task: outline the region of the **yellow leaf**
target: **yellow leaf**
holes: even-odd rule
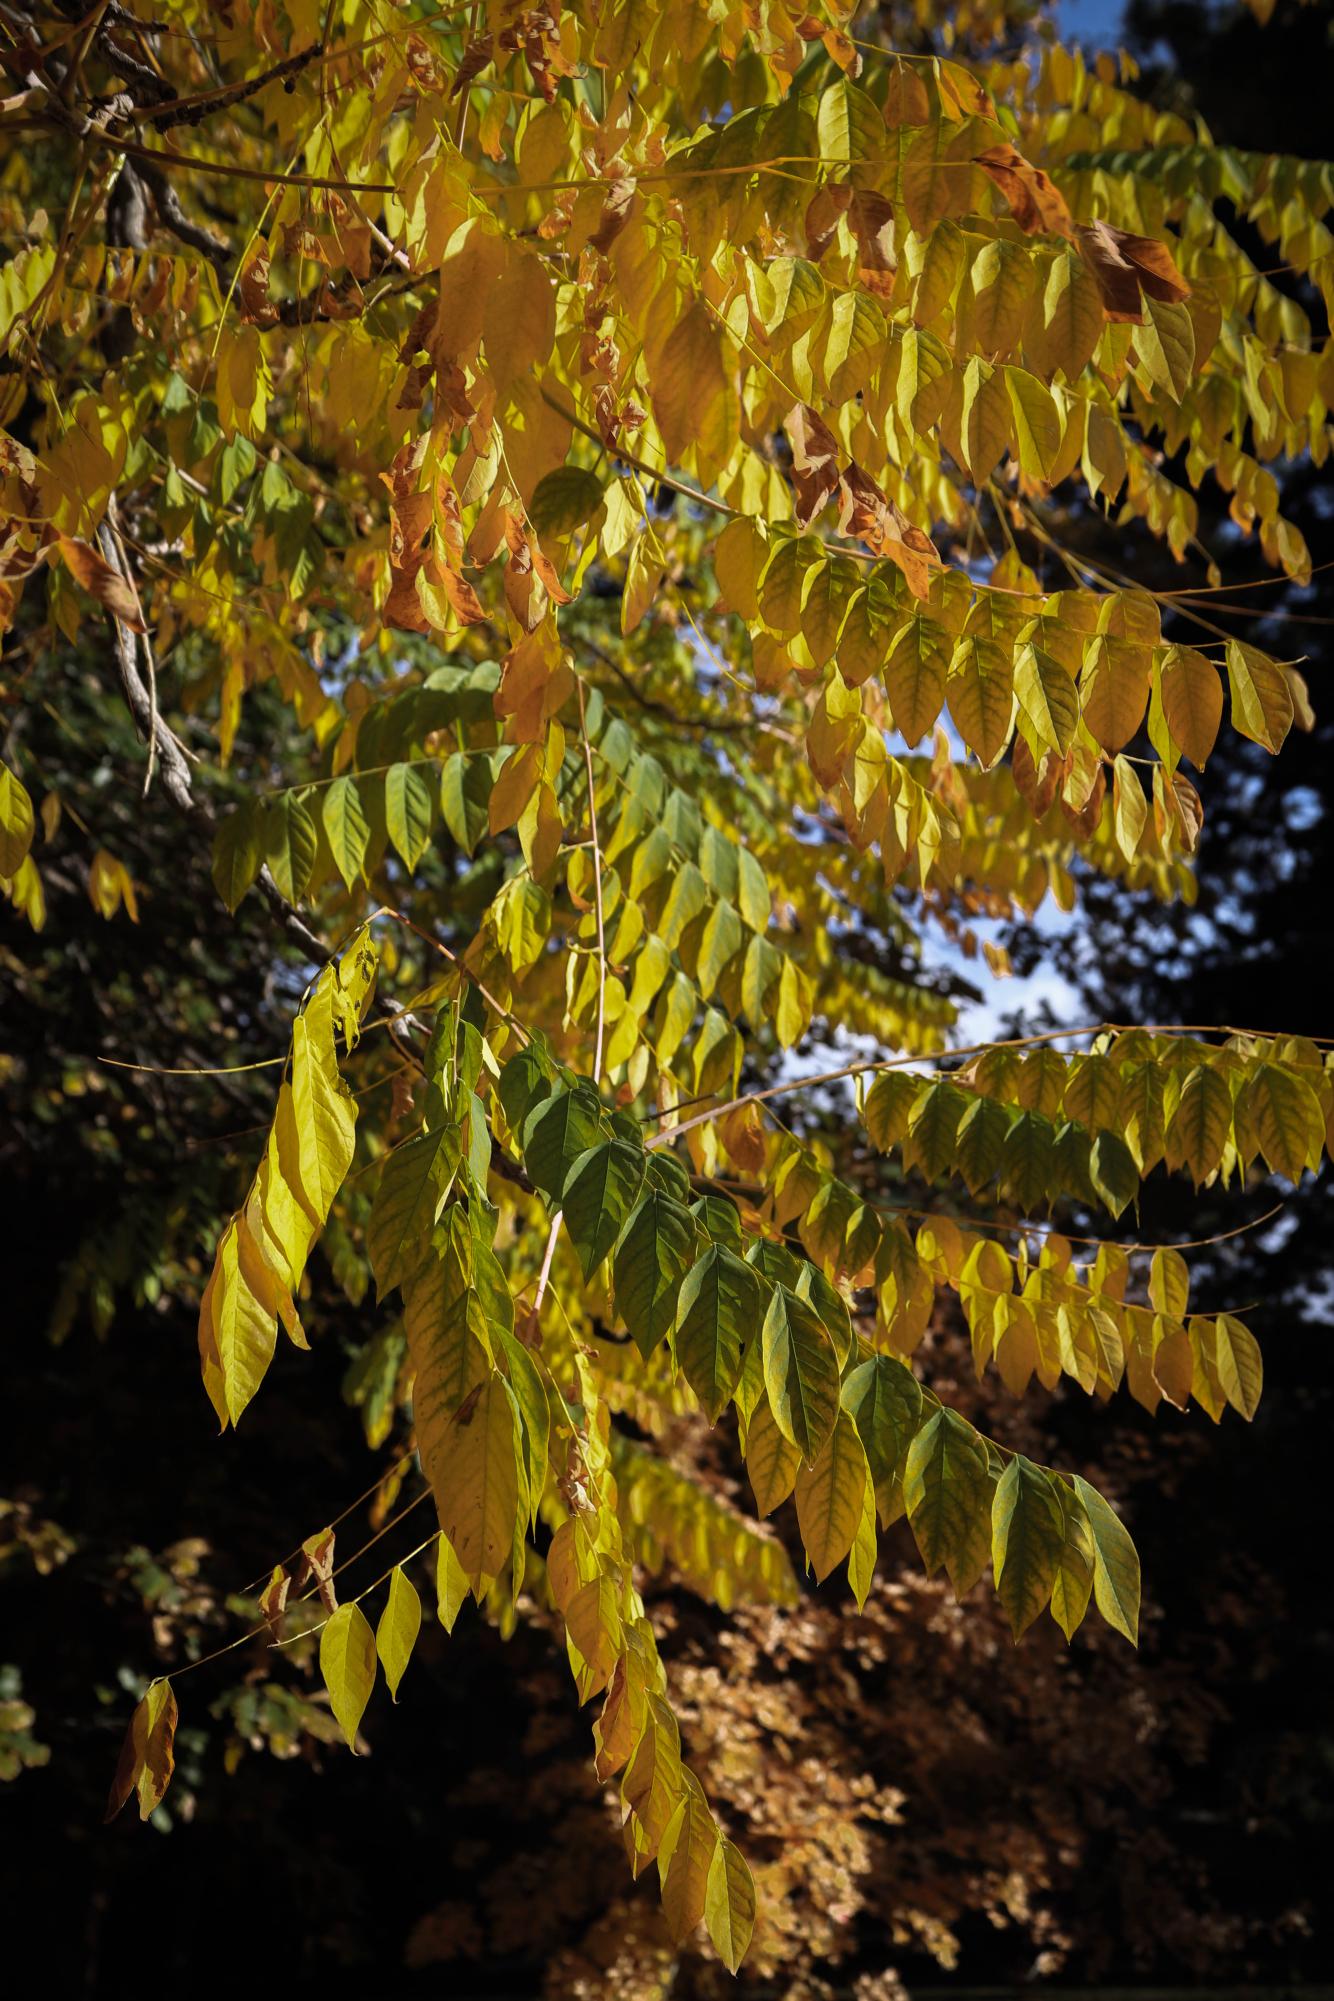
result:
[[[1254,1416],[1263,1388],[1263,1364],[1259,1348],[1248,1328],[1233,1315],[1220,1314],[1214,1324],[1213,1355],[1221,1388],[1229,1403],[1249,1422]]]
[[[1203,769],[1215,743],[1223,709],[1222,686],[1217,668],[1203,655],[1188,646],[1174,645],[1164,654],[1159,671],[1159,697],[1169,733],[1183,755],[1199,769]]]
[[[1279,751],[1293,721],[1294,703],[1288,682],[1278,665],[1257,649],[1234,639],[1227,643],[1227,665],[1231,696],[1231,715],[1234,728],[1272,753]]]
[[[1013,420],[1004,372],[975,356],[970,359],[964,373],[960,436],[967,469],[975,486],[984,485],[1009,445],[1013,428]]]
[[[1036,484],[1048,484],[1058,458],[1062,440],[1061,418],[1050,390],[1035,376],[1020,368],[1007,366],[1004,372],[1014,419],[1014,434],[1021,468],[1026,477]]]
[[[1179,404],[1191,382],[1195,364],[1195,344],[1194,325],[1189,308],[1183,302],[1148,298],[1144,323],[1135,330],[1134,346],[1141,368],[1155,386],[1161,389],[1174,402]]]
[[[358,1605],[347,1602],[334,1611],[321,1631],[319,1656],[321,1672],[329,1694],[331,1707],[351,1750],[356,1751],[356,1734],[375,1682],[377,1657],[376,1640]]]
[[[1051,263],[1041,295],[1031,304],[1025,334],[1025,350],[1040,373],[1050,380],[1059,370],[1069,385],[1074,383],[1092,358],[1102,334],[1105,319],[1096,282],[1086,264],[1073,251],[1060,250]]]
[[[810,1020],[812,1004],[812,991],[810,982],[791,959],[784,956],[778,986],[777,1002],[774,1012],[774,1026],[781,1048],[790,1048],[800,1040]]]
[[[963,336],[968,346],[993,360],[1009,354],[1018,343],[1028,298],[1034,282],[1032,261],[1023,246],[991,238],[977,254],[967,276],[967,297],[959,302]]]
[[[1133,738],[1143,719],[1148,700],[1151,665],[1149,650],[1132,642],[1098,633],[1089,641],[1079,680],[1083,719],[1098,745],[1111,754],[1119,751]]]
[[[996,763],[1009,740],[1015,704],[1012,660],[1007,650],[994,642],[964,634],[955,645],[946,685],[946,695],[951,715],[966,745],[987,769]]]
[[[706,1893],[705,1916],[710,1939],[730,1972],[735,1974],[748,1948],[753,1931],[756,1911],[756,1898],[752,1877],[744,1858],[732,1842],[725,1837],[719,1840],[710,1865]]]
[[[720,1837],[702,1790],[692,1774],[683,1769],[684,1793],[661,1839],[657,1859],[662,1887],[663,1912],[672,1941],[679,1944],[693,1931],[705,1913],[710,1873]]]
[[[896,728],[909,746],[915,745],[934,726],[944,699],[950,651],[949,634],[918,612],[899,630],[884,666],[884,679]]]
[[[788,1441],[779,1429],[766,1399],[755,1409],[747,1431],[744,1457],[759,1516],[764,1519],[792,1492],[801,1459],[800,1450]]]
[[[664,343],[652,376],[652,403],[669,462],[678,465],[693,446],[710,468],[720,466],[730,453],[735,427],[729,404],[735,399],[724,363],[721,333],[707,305],[699,299],[689,306]]]
[[[241,1218],[232,1217],[219,1240],[213,1270],[200,1305],[199,1344],[205,1384],[223,1427],[229,1422],[235,1424],[256,1391],[272,1359],[276,1343],[276,1321],[251,1286],[242,1268],[240,1238]]]
[[[1074,739],[1079,717],[1078,697],[1072,677],[1059,661],[1033,644],[1027,643],[1018,649],[1015,659],[1015,691],[1021,714],[1021,723],[1025,718],[1032,734],[1031,743],[1036,755],[1043,750],[1052,750],[1063,756]]]
[[[487,1581],[498,1575],[511,1553],[518,1510],[519,1419],[510,1386],[502,1375],[493,1370],[450,1420],[448,1448],[433,1468],[432,1481],[441,1525],[478,1597]]]
[[[504,260],[485,288],[482,328],[487,363],[497,389],[503,393],[515,379],[548,360],[555,331],[555,292],[546,268],[540,258],[507,240],[504,246]]]
[[[448,1538],[442,1532],[438,1538],[436,1583],[437,1589],[437,1616],[447,1632],[452,1633],[459,1612],[469,1593],[469,1581]]]
[[[391,1572],[387,1599],[376,1629],[375,1646],[392,1699],[396,1701],[397,1691],[419,1633],[421,1621],[421,1607],[418,1593],[400,1564]]]
[[[177,1703],[169,1680],[155,1681],[137,1705],[126,1734],[110,1792],[105,1817],[108,1822],[115,1817],[133,1792],[138,1794],[140,1821],[147,1820],[164,1798],[174,1770],[174,1739],[178,1718]]]
[[[138,923],[137,900],[133,883],[125,865],[100,847],[92,857],[89,865],[88,886],[89,899],[96,911],[109,921],[122,903],[132,922]]]
[[[1148,819],[1148,806],[1135,769],[1125,757],[1118,755],[1114,761],[1113,790],[1113,827],[1117,846],[1128,861],[1134,859]]]
[[[795,1498],[800,1535],[819,1583],[849,1554],[861,1522],[869,1476],[865,1451],[853,1419],[841,1410],[833,1429],[812,1466],[801,1468],[796,1475]]]
[[[305,1009],[293,1022],[291,1064],[293,1123],[297,1148],[295,1161],[283,1160],[284,1172],[314,1222],[322,1226],[351,1163],[355,1146],[356,1105],[340,1075],[334,1046],[332,990],[336,974],[327,968]]]

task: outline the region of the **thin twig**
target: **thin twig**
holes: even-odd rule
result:
[[[602,879],[602,862],[597,825],[592,757],[586,726],[584,689],[582,677],[575,677],[580,715],[581,737],[588,787],[590,831],[595,879],[594,889],[598,962],[598,987],[593,1082],[599,1084],[603,1055],[605,1009],[606,965]]]

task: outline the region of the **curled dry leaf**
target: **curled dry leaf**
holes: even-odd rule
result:
[[[1075,225],[1064,197],[1046,172],[1033,166],[1014,146],[1000,145],[975,156],[975,162],[1001,191],[1015,220],[1027,235],[1049,230],[1074,241]]]
[[[1090,225],[1078,225],[1076,243],[1097,282],[1108,320],[1140,324],[1144,319],[1140,293],[1160,302],[1180,301],[1190,296],[1190,287],[1178,270],[1168,246],[1156,239],[1135,235],[1100,220]]]
[[[127,1730],[110,1792],[105,1817],[108,1822],[116,1817],[132,1793],[137,1792],[141,1820],[147,1820],[164,1798],[174,1770],[174,1739],[178,1717],[176,1700],[169,1679],[154,1682],[137,1706]]]
[[[102,604],[118,622],[140,635],[146,630],[136,594],[128,582],[87,542],[57,534],[55,541],[62,560],[79,585]]]

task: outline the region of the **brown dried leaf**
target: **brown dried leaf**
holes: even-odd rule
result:
[[[174,1769],[174,1738],[178,1717],[175,1695],[168,1680],[154,1682],[137,1706],[127,1730],[109,1795],[105,1818],[109,1823],[119,1812],[134,1791],[138,1793],[140,1820],[148,1820],[165,1795]]]
[[[63,561],[79,585],[102,604],[118,622],[134,632],[142,634],[145,630],[136,595],[127,581],[87,542],[57,534],[56,543]]]
[[[1065,199],[1045,171],[1035,167],[1012,145],[999,145],[975,157],[975,161],[1001,191],[1017,223],[1028,235],[1050,230],[1072,241],[1075,236],[1075,226]]]
[[[815,411],[805,405],[795,405],[783,422],[792,446],[794,483],[796,490],[796,518],[802,528],[809,526],[835,494],[839,486],[839,443]]]
[[[333,1564],[335,1541],[334,1531],[330,1528],[317,1533],[303,1542],[302,1551],[305,1562],[301,1581],[308,1579],[316,1584],[322,1605],[330,1614],[337,1609],[337,1598],[333,1582]]]
[[[1076,245],[1097,281],[1107,317],[1115,322],[1143,323],[1140,289],[1150,298],[1164,302],[1185,300],[1191,289],[1178,270],[1167,245],[1155,239],[1134,235],[1100,220],[1090,225],[1077,226]]]

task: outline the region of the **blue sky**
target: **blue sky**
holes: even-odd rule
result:
[[[1058,0],[1057,18],[1064,37],[1093,49],[1115,47],[1118,43],[1123,10],[1122,0]]]

